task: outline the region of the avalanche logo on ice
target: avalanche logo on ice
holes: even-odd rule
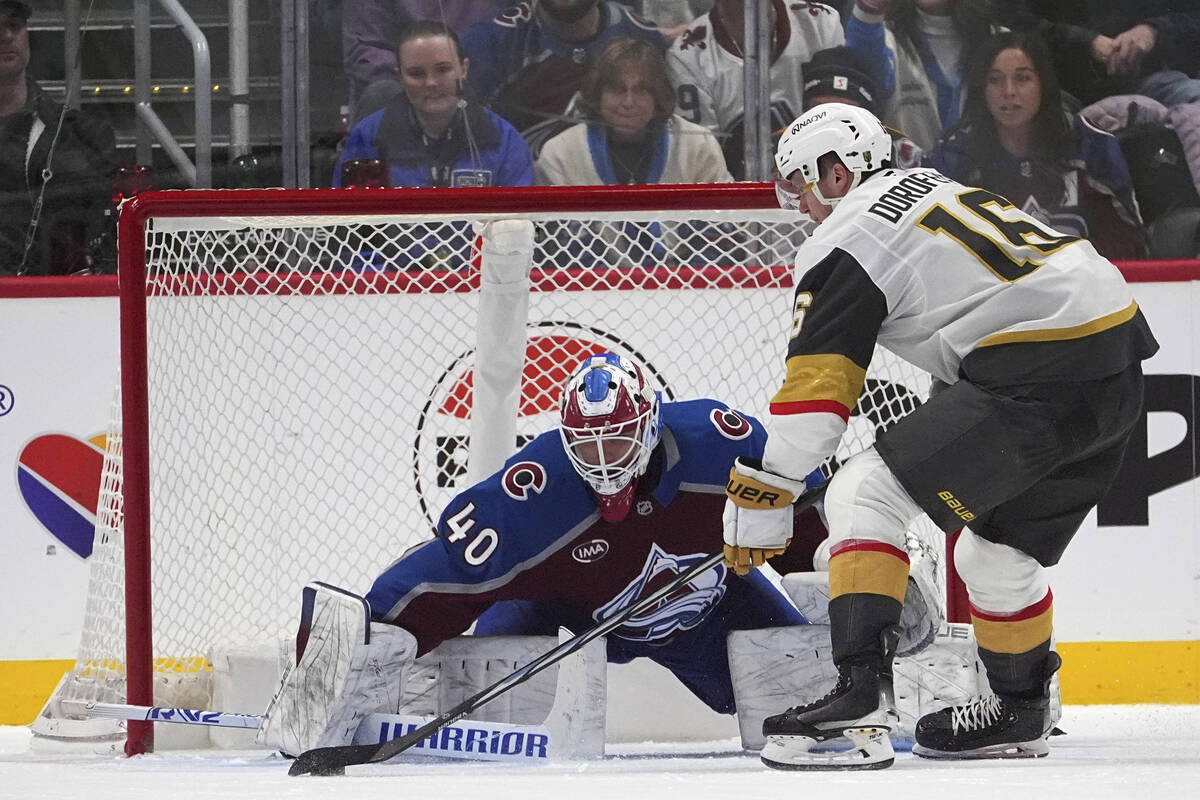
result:
[[[613,633],[621,638],[638,641],[652,641],[666,638],[679,631],[685,631],[701,624],[727,591],[724,582],[726,566],[718,564],[667,595],[651,608],[631,618]],[[707,557],[706,553],[678,556],[666,553],[657,544],[653,544],[641,572],[614,598],[593,612],[593,618],[598,622],[634,604]]]
[[[610,350],[639,363],[650,382],[663,393],[663,400],[674,400],[674,394],[656,368],[627,342],[600,329],[573,322],[547,321],[529,325],[518,413],[516,448],[557,425],[561,386],[586,355]],[[413,454],[413,478],[422,511],[431,528],[446,504],[462,489],[467,470],[470,411],[473,398],[474,350],[464,353],[448,366],[430,392],[419,418]]]
[[[22,496],[32,513],[51,534],[81,558],[88,558],[92,551],[98,504],[98,498],[106,437],[101,435],[86,441],[67,435],[54,433],[38,436],[27,443],[21,451],[17,466],[17,483]]]

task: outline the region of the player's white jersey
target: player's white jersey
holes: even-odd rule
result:
[[[676,89],[678,114],[713,131],[723,143],[740,136],[744,105],[742,42],[731,37],[720,16],[719,7],[700,16],[674,41],[667,54],[669,74]],[[803,85],[802,67],[817,51],[845,43],[839,14],[826,4],[772,0],[777,22],[771,42],[770,99],[775,130],[785,126],[802,111]],[[727,160],[731,149],[726,146]]]
[[[962,360],[975,349],[1005,342],[1053,341],[1080,335],[1111,315],[1133,315],[1136,306],[1129,288],[1115,266],[1100,256],[1088,241],[1047,228],[1000,197],[985,190],[963,186],[930,169],[894,170],[876,177],[844,199],[799,250],[797,257],[798,276],[839,249],[850,255],[884,295],[888,312],[878,332],[878,343],[948,383],[957,380]]]
[[[1085,240],[1047,228],[994,193],[956,183],[932,169],[890,170],[871,177],[843,198],[798,250],[796,292],[784,384],[770,403],[772,428],[763,464],[782,475],[804,475],[835,449],[861,391],[876,343],[950,384],[964,378],[984,386],[1018,386],[1032,383],[1086,380],[1112,375],[1154,352],[1156,344],[1121,273]]]

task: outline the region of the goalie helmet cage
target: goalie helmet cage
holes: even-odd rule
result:
[[[149,192],[124,204],[119,219],[121,330],[121,417],[109,437],[107,485],[96,542],[81,652],[56,694],[71,698],[201,708],[209,700],[212,647],[282,640],[293,634],[299,589],[313,578],[363,590],[389,561],[430,534],[443,505],[481,469],[466,458],[468,452],[504,453],[557,423],[557,390],[583,355],[605,348],[636,358],[667,400],[708,396],[762,418],[783,373],[782,353],[790,320],[793,255],[803,236],[799,215],[779,209],[769,185],[570,187],[437,190],[262,190]],[[875,435],[927,397],[929,376],[879,349],[837,460],[868,447]],[[945,564],[943,536],[925,519],[910,529],[910,545]],[[153,749],[153,723],[129,722],[126,753]],[[505,532],[473,531],[481,555]],[[526,219],[526,236],[499,223]]]

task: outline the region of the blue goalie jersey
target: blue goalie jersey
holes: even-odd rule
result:
[[[573,469],[556,430],[539,436],[515,454],[498,473],[460,493],[444,510],[434,538],[412,548],[377,579],[367,597],[376,619],[404,627],[416,637],[422,654],[479,621],[475,633],[555,633],[559,625],[579,633],[636,602],[705,557],[721,550],[725,483],[736,456],[760,457],[767,437],[759,422],[710,399],[662,405],[663,433],[628,516],[616,524],[602,521],[589,488]],[[757,571],[741,579],[719,564],[625,623],[609,637],[609,660],[624,661],[644,655],[667,667],[711,708],[726,713],[734,711],[724,639],[730,630],[805,623],[798,611]],[[812,509],[798,514],[794,542],[811,552],[827,532]]]

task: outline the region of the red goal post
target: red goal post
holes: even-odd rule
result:
[[[441,507],[459,488],[493,470],[516,445],[554,425],[558,387],[582,356],[597,349],[617,350],[639,361],[668,400],[707,396],[761,417],[783,374],[783,354],[790,317],[793,254],[804,235],[797,214],[779,209],[771,186],[742,184],[717,186],[571,187],[432,190],[266,190],[153,192],[126,202],[120,214],[121,399],[108,452],[84,638],[78,662],[58,692],[69,697],[195,707],[212,702],[210,648],[290,636],[302,584],[315,578],[362,590],[390,560],[430,533]],[[929,376],[883,351],[877,352],[840,456],[858,451],[928,394]],[[926,522],[914,527],[911,544],[944,561],[942,537]],[[130,722],[126,751],[141,753],[152,746],[152,725]],[[508,235],[515,219],[531,239]]]

